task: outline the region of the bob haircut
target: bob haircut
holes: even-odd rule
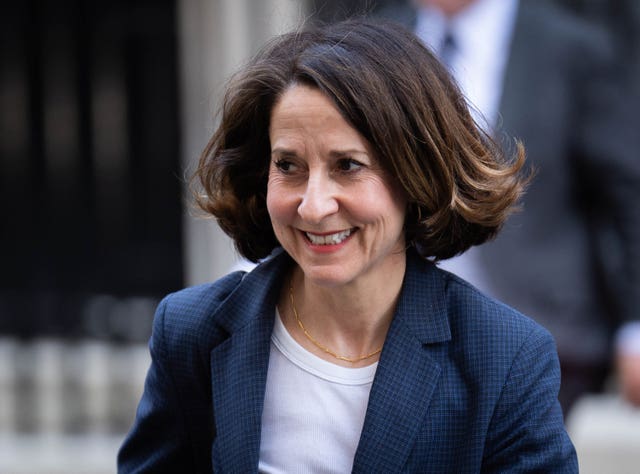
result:
[[[220,123],[202,154],[194,177],[198,182],[194,191],[196,202],[205,213],[214,216],[223,230],[233,239],[239,252],[253,262],[269,255],[279,244],[273,231],[266,204],[267,183],[270,158],[269,124],[272,109],[283,93],[294,84],[315,87],[328,96],[347,121],[369,142],[381,166],[399,185],[406,195],[405,240],[425,258],[436,260],[449,258],[494,237],[520,198],[527,180],[521,173],[525,159],[523,146],[515,141],[515,156],[507,156],[502,148],[478,127],[470,115],[465,99],[447,71],[417,37],[399,25],[385,21],[360,18],[323,26],[309,27],[274,38],[229,82],[222,107]]]

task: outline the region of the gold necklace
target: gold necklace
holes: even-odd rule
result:
[[[371,353],[353,358],[340,355],[325,346],[312,337],[304,326],[299,316],[294,302],[293,289],[293,282],[291,279],[290,286],[290,299],[292,310],[298,325],[308,340],[312,342],[315,346],[338,360],[354,363],[368,359],[378,354],[382,351],[382,347]]]

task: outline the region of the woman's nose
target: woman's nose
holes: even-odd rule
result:
[[[328,177],[312,176],[308,180],[304,194],[298,208],[298,213],[302,219],[310,223],[317,224],[324,218],[338,211],[338,204],[335,194],[335,185]]]

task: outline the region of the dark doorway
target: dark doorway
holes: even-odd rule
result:
[[[119,340],[138,340],[147,338],[153,309],[160,296],[182,286],[181,175],[179,161],[179,139],[176,43],[176,2],[161,0],[94,1],[45,0],[7,3],[1,16],[0,109],[0,193],[3,211],[0,239],[0,334],[24,337],[47,336],[91,336]]]

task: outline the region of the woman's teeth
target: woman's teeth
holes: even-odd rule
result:
[[[312,234],[306,231],[305,233],[309,240],[315,245],[333,245],[338,244],[345,240],[351,233],[351,229],[343,231],[337,233],[326,235],[320,235]]]

